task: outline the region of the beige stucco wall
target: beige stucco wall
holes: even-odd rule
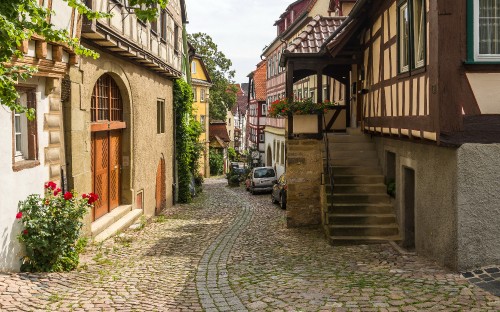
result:
[[[500,73],[467,73],[466,76],[473,92],[482,114],[500,114],[500,88],[498,88],[500,81]]]
[[[150,216],[154,214],[156,202],[155,197],[156,172],[160,158],[164,157],[166,165],[167,208],[172,205],[173,161],[173,133],[172,80],[161,77],[148,70],[98,50],[100,58],[96,60],[84,57],[78,65],[70,69],[71,89],[71,103],[65,103],[66,135],[68,148],[67,155],[67,160],[70,165],[68,179],[71,186],[80,193],[92,191],[91,160],[90,103],[94,85],[101,75],[108,73],[114,78],[120,89],[124,107],[124,116],[127,126],[122,135],[122,194],[121,204],[131,204],[136,208],[136,197],[138,192],[143,191],[143,207],[145,215]],[[165,134],[157,134],[157,99],[164,99],[166,104],[165,129]],[[89,214],[85,220],[85,231],[89,231],[91,218]]]

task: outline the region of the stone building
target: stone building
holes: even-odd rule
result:
[[[171,0],[165,10],[161,10],[157,21],[144,23],[138,20],[126,3],[104,0],[90,0],[86,3],[91,9],[113,13],[113,17],[94,21],[84,20],[82,24],[82,43],[101,54],[98,59],[82,58],[78,64],[72,67],[64,82],[72,94],[64,104],[66,151],[66,158],[68,165],[68,185],[81,193],[93,191],[99,195],[99,199],[85,221],[85,231],[95,239],[100,240],[130,224],[141,215],[152,216],[160,210],[173,204],[174,166],[173,104],[172,100],[173,80],[182,77],[184,57],[183,26],[186,21],[184,1]]]

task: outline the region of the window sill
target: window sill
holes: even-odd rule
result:
[[[497,72],[500,71],[500,61],[496,62],[492,61],[488,62],[480,61],[464,61],[463,63],[465,68],[470,71],[478,71],[482,72],[487,71]]]
[[[424,66],[407,71],[398,73],[396,77],[399,79],[403,79],[417,75],[421,74],[426,72],[426,67],[424,64]]]
[[[16,172],[24,170],[24,169],[28,169],[36,167],[40,165],[40,162],[37,160],[21,160],[23,161],[18,161],[13,164],[12,167],[13,171]]]

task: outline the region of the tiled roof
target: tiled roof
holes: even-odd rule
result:
[[[318,53],[326,39],[330,37],[333,33],[342,23],[345,17],[323,17],[319,15],[316,15],[297,38],[293,40],[286,50],[291,53]]]
[[[256,98],[257,101],[266,101],[267,87],[266,88],[267,76],[267,62],[264,60],[259,63],[255,72],[254,73],[254,79]]]
[[[221,140],[225,142],[230,142],[230,139],[227,131],[226,124],[225,122],[219,121],[211,121],[209,125],[209,140],[211,141],[220,139]]]

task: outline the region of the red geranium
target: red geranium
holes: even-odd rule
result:
[[[54,196],[57,196],[62,190],[59,188],[57,188],[54,192]]]
[[[73,198],[73,197],[72,193],[68,191],[69,192],[64,193],[64,198],[65,200],[69,200]]]
[[[16,219],[21,219],[23,214],[21,213],[23,212],[18,212],[16,215]]]
[[[25,229],[23,232],[23,235],[27,235],[28,234],[28,230]]]
[[[87,194],[83,194],[82,197],[83,198],[88,200],[88,204],[92,204],[98,200],[98,195],[94,193],[91,193]]]
[[[50,188],[51,190],[55,190],[57,187],[56,183],[55,183],[51,181],[49,183],[48,181],[45,185],[45,188],[48,189]]]

